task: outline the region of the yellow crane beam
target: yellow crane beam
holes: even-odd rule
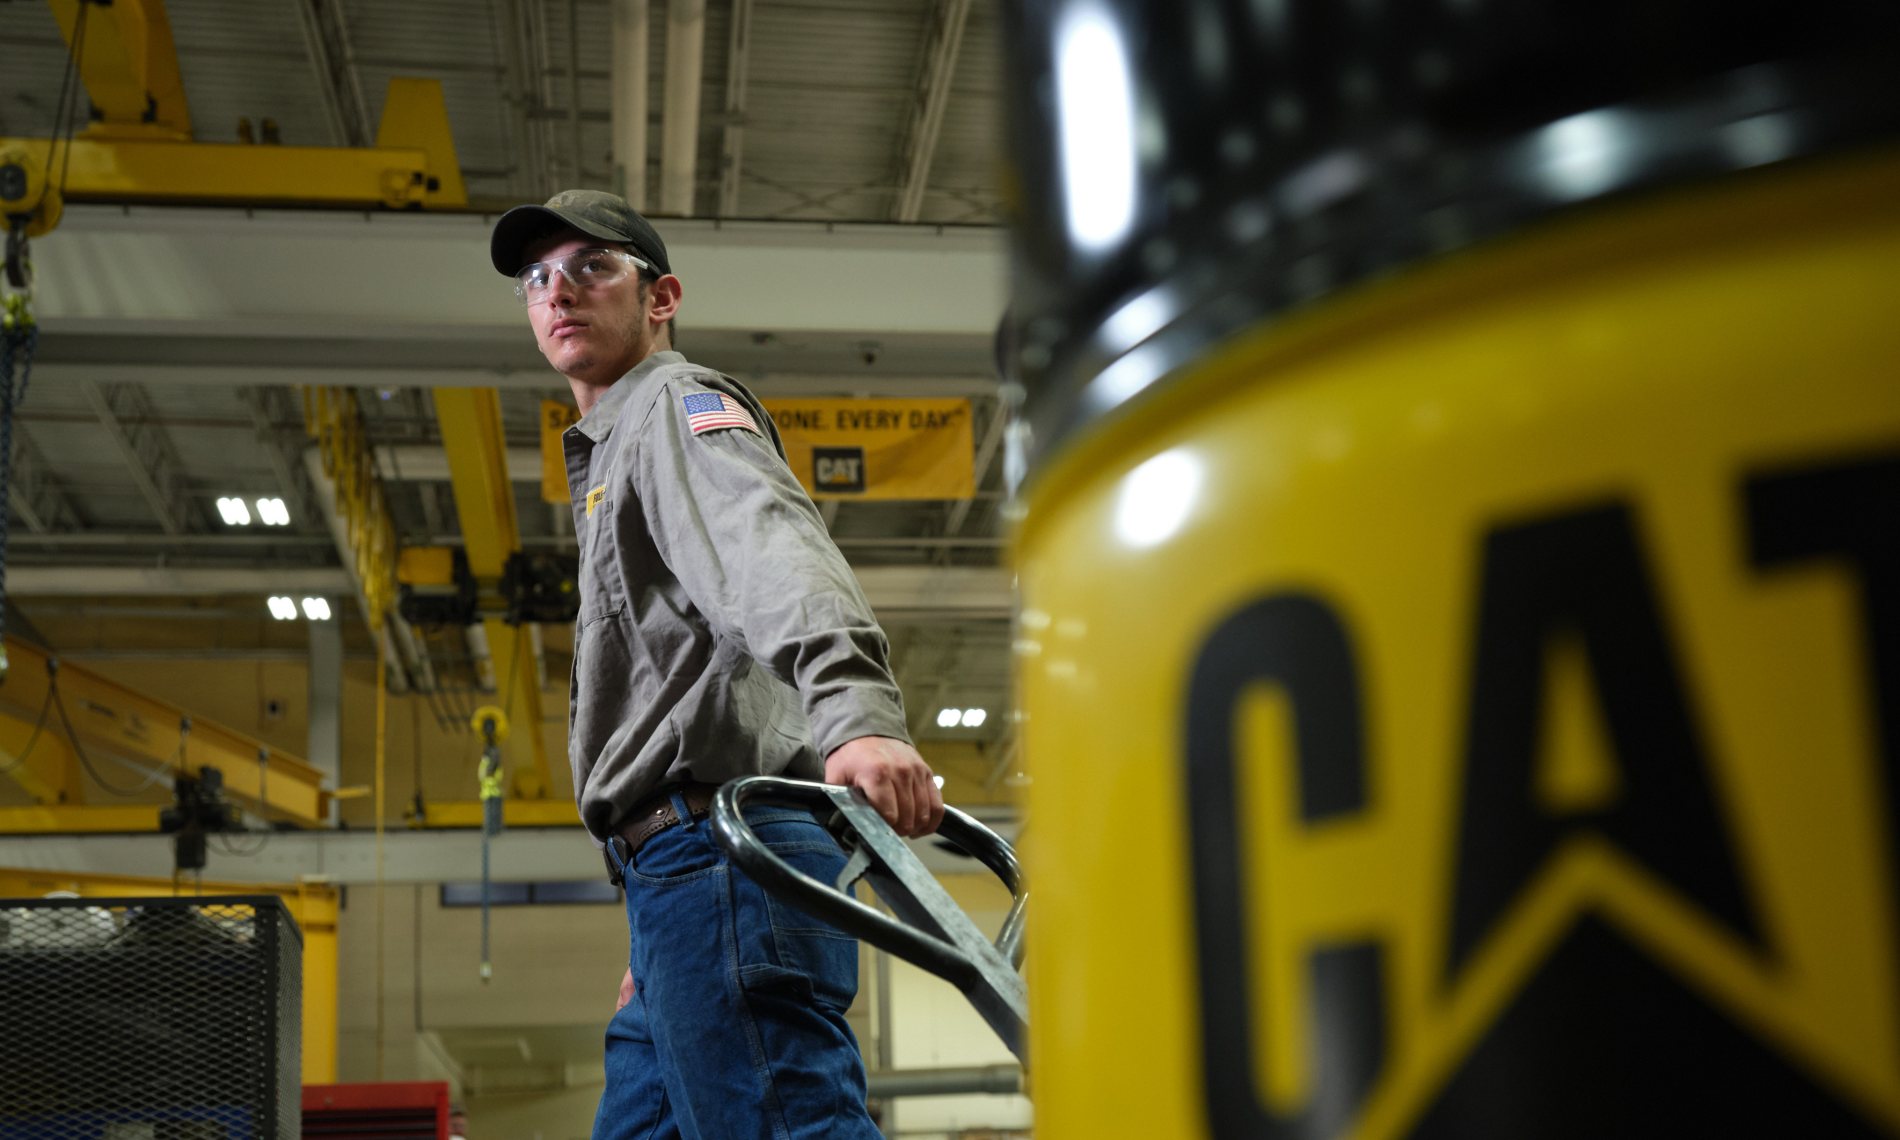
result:
[[[469,571],[485,594],[498,588],[509,556],[521,550],[513,489],[506,464],[506,443],[498,391],[491,388],[435,388],[435,407],[447,455]],[[508,746],[515,751],[513,770],[515,796],[527,800],[544,799],[552,785],[543,728],[541,699],[528,631],[492,616],[482,620],[502,701],[510,716],[528,729],[514,734]],[[521,756],[523,738],[528,742],[528,756]]]
[[[71,140],[0,138],[0,149],[23,147],[44,164],[54,185],[65,175],[63,198],[70,202],[346,207],[359,208],[465,205],[465,196],[451,203],[428,191],[431,161],[421,149],[348,148],[196,143],[81,137]]]
[[[390,81],[375,146],[359,148],[196,142],[169,23],[162,0],[118,0],[108,5],[72,0],[48,0],[83,79],[82,108],[88,98],[101,116],[69,139],[0,138],[0,154],[28,155],[28,165],[43,168],[54,198],[81,202],[373,208],[460,208],[468,204],[439,80],[398,77]],[[45,220],[40,232],[56,223],[59,205],[37,192],[27,201],[0,200],[0,213],[35,213]]]
[[[60,663],[56,680],[65,714],[87,755],[120,756],[143,766],[193,774],[210,767],[220,770],[227,797],[266,818],[312,826],[323,823],[326,807],[320,772],[287,753],[75,665]],[[87,806],[77,763],[58,706],[48,705],[47,651],[10,637],[4,641],[11,668],[0,686],[0,770],[27,754],[6,774],[39,802],[37,807],[0,809],[0,832],[45,831],[157,830],[156,805]]]
[[[187,141],[192,137],[192,126],[169,20],[162,0],[118,0],[108,5],[71,0],[47,0],[71,52],[78,58],[83,95],[103,117],[89,130],[102,134]]]

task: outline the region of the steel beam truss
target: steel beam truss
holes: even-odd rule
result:
[[[893,221],[914,222],[919,218],[943,119],[948,102],[971,0],[941,0],[933,8],[900,163],[900,178],[892,212]]]
[[[207,530],[201,507],[190,492],[180,457],[164,429],[153,422],[157,415],[141,384],[101,384],[82,379],[80,389],[126,465],[139,490],[167,535]]]
[[[83,522],[46,462],[45,458],[22,425],[15,425],[15,445],[9,490],[10,505],[13,511],[35,534],[72,532],[82,529]]]
[[[288,418],[295,412],[284,406],[286,393],[281,389],[246,387],[239,390],[239,398],[250,417],[258,444],[264,451],[285,501],[293,508],[295,523],[299,530],[312,534],[322,516],[308,478],[294,458],[291,445],[284,432],[275,426],[279,420]]]

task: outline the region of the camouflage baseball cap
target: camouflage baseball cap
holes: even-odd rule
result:
[[[596,190],[567,190],[556,194],[542,206],[522,206],[509,210],[498,220],[491,237],[491,259],[498,272],[511,277],[525,264],[524,250],[530,242],[555,230],[570,227],[597,239],[626,244],[634,254],[651,264],[662,276],[671,272],[665,244],[651,224],[618,195]]]

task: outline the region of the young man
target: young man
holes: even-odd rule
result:
[[[599,191],[563,191],[542,206],[509,210],[491,236],[493,265],[514,280],[543,354],[567,379],[583,417],[563,437],[579,549],[581,602],[571,683],[570,756],[581,817],[626,889],[631,959],[607,1041],[607,1079],[594,1139],[877,1137],[864,1107],[864,1071],[844,1014],[856,991],[856,943],[840,933],[781,905],[727,865],[704,821],[714,786],[742,774],[779,774],[858,786],[899,833],[916,836],[935,831],[943,806],[927,765],[910,744],[885,638],[814,505],[790,472],[772,420],[746,388],[673,352],[670,331],[683,294],[658,233],[620,198]],[[763,810],[748,816],[759,836],[796,867],[827,883],[842,870],[843,853],[808,813]]]

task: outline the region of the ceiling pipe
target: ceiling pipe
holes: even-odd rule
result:
[[[669,0],[668,4],[659,213],[690,218],[694,212],[705,27],[705,0]]]
[[[612,9],[611,132],[614,191],[624,197],[635,210],[646,210],[648,135],[649,35],[650,17],[648,0],[614,0]]]
[[[867,1076],[867,1097],[874,1100],[927,1096],[982,1094],[1001,1095],[1019,1094],[1022,1090],[1022,1068],[1014,1063],[993,1065],[928,1069],[902,1069],[870,1072]]]
[[[739,213],[740,180],[743,155],[744,119],[751,33],[752,0],[733,0],[729,41],[727,87],[720,170],[718,217],[736,217]]]

